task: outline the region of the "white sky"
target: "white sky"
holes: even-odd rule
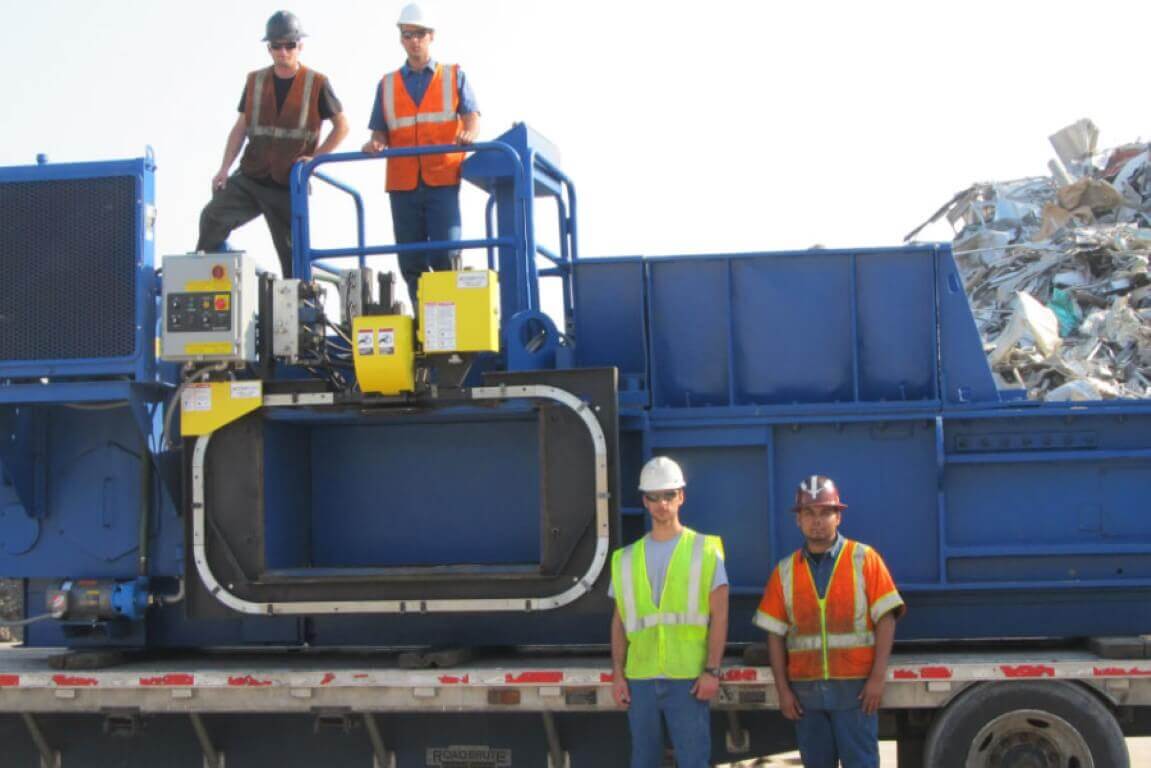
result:
[[[440,19],[433,55],[461,65],[474,84],[483,112],[482,139],[493,138],[516,121],[526,122],[562,148],[562,167],[578,186],[582,256],[760,251],[808,247],[893,245],[955,192],[972,182],[1046,173],[1050,133],[1084,116],[1100,125],[1102,146],[1150,135],[1145,50],[1151,7],[1147,2],[827,2],[530,2],[526,0],[438,0],[425,6]],[[0,165],[30,164],[43,151],[56,163],[139,156],[150,143],[157,154],[158,254],[182,252],[195,246],[198,216],[221,155],[246,72],[269,63],[261,39],[266,18],[279,6],[269,2],[137,0],[1,0],[5,24],[0,56],[10,80],[0,104]],[[361,146],[377,81],[404,59],[394,25],[402,1],[299,0],[291,5],[310,34],[301,60],[330,77],[353,128],[341,151]],[[381,162],[346,175],[368,192],[370,242],[391,240]],[[317,245],[354,243],[349,204],[320,190]],[[231,238],[270,267],[276,263],[263,222],[258,220]],[[467,196],[464,235],[479,236],[481,198]],[[925,234],[949,239],[945,225]]]

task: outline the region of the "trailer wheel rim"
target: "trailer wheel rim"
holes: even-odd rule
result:
[[[965,768],[1095,768],[1091,751],[1083,735],[1067,721],[1049,712],[1038,710],[1015,710],[996,717],[981,728],[972,741]]]

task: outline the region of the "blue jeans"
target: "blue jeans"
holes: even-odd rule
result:
[[[664,747],[661,725],[661,716],[666,719],[667,727],[675,752],[677,768],[708,768],[710,757],[710,707],[708,702],[697,700],[690,690],[695,680],[650,679],[646,680],[629,680],[628,684],[631,700],[628,710],[632,747],[630,768],[657,768],[663,763]]]
[[[460,186],[430,187],[421,182],[415,190],[389,193],[396,244],[460,240],[462,231],[459,198]],[[397,254],[400,271],[407,286],[413,309],[418,317],[417,287],[420,274],[429,271],[444,271],[454,269],[459,257],[459,250],[437,250]]]
[[[805,768],[836,768],[841,760],[843,768],[879,768],[878,714],[864,715],[858,696],[864,687],[865,680],[831,680],[792,683],[792,687],[805,713],[796,723],[798,745]]]

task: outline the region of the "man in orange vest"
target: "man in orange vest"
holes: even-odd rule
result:
[[[386,74],[378,85],[369,128],[372,132],[362,151],[374,154],[384,149],[436,145],[472,144],[479,133],[479,111],[470,85],[459,65],[438,63],[431,58],[430,47],[435,35],[434,24],[416,3],[403,7],[397,25],[407,58],[399,70]],[[390,198],[396,244],[454,241],[461,239],[459,192],[464,152],[388,158],[387,187]],[[418,314],[417,285],[422,272],[450,270],[458,266],[459,251],[455,249],[398,253],[399,268],[408,288],[413,310]]]
[[[799,748],[805,768],[869,768],[879,767],[877,711],[883,694],[887,665],[894,640],[895,624],[906,608],[883,560],[873,548],[837,534],[845,506],[832,479],[815,474],[797,488],[794,511],[805,541],[804,547],[780,561],[770,577],[754,621],[768,632],[769,655],[782,715],[796,723]]]
[[[201,212],[198,251],[222,250],[229,235],[234,229],[263,214],[280,261],[282,277],[292,277],[291,208],[289,178],[293,163],[334,151],[348,132],[347,120],[326,76],[302,66],[299,60],[305,34],[297,17],[288,11],[278,11],[267,21],[265,39],[273,66],[249,73],[239,105],[239,115],[228,136],[222,163],[212,180],[213,198]],[[247,144],[237,173],[228,174],[246,140]],[[319,140],[321,125],[326,119],[333,124],[322,144]]]

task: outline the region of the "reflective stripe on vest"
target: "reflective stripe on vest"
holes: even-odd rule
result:
[[[802,553],[788,557],[779,566],[781,583],[786,610],[791,629],[786,638],[786,644],[789,651],[802,652],[823,652],[824,675],[828,675],[828,660],[825,652],[835,649],[869,648],[875,645],[875,636],[869,625],[869,615],[864,568],[867,552],[865,545],[845,540],[841,551],[836,561],[823,598],[819,598],[810,565],[805,564],[811,583],[812,590],[819,604],[820,634],[800,634],[795,627],[795,561],[803,557]],[[839,577],[840,561],[848,548],[852,549],[851,563],[854,588],[852,617],[853,631],[849,633],[827,633],[826,599],[832,590],[835,580]]]
[[[703,565],[705,537],[697,532],[694,537],[691,557],[686,611],[682,613],[669,612],[652,614],[642,617],[637,616],[636,603],[636,588],[632,564],[636,544],[629,545],[621,554],[621,580],[625,614],[624,621],[625,629],[629,634],[660,625],[670,626],[681,625],[708,626],[709,614],[700,612],[700,588]],[[653,602],[658,602],[653,594]]]
[[[268,70],[261,70],[256,75],[254,86],[255,95],[252,122],[248,129],[248,135],[252,137],[267,137],[277,139],[293,139],[303,141],[309,141],[318,138],[319,131],[307,129],[312,90],[314,86],[314,72],[310,70],[305,71],[301,108],[297,127],[293,128],[260,125],[262,106],[262,95],[265,82],[268,75]]]

